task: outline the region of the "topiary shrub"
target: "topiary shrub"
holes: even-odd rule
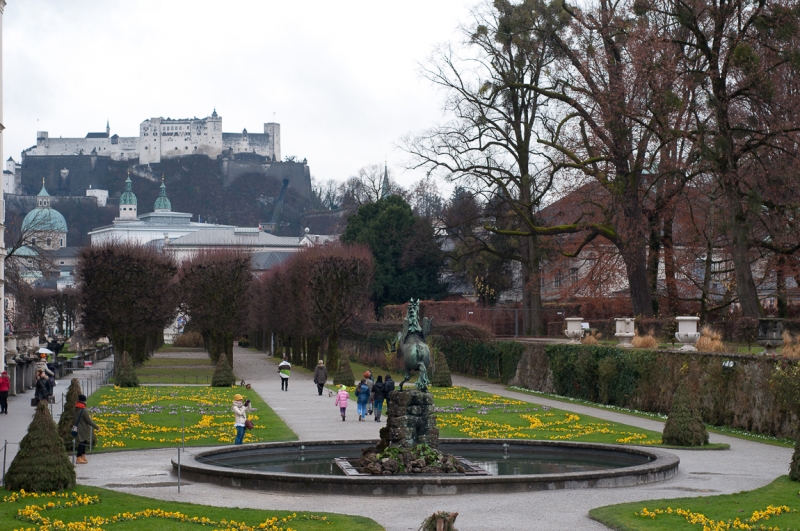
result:
[[[790,471],[789,476],[792,481],[800,481],[800,439],[796,440],[794,450],[790,464]]]
[[[56,491],[73,488],[76,483],[76,474],[55,424],[50,415],[49,406],[46,401],[41,401],[38,406],[25,436],[20,443],[19,450],[5,475],[5,485],[8,490],[24,490],[33,492]]]
[[[355,378],[347,356],[341,356],[338,367],[333,380],[334,385],[340,385],[353,386],[355,383]]]
[[[434,346],[430,348],[433,351],[434,365],[433,375],[431,379],[431,385],[435,387],[452,387],[452,380],[450,370],[444,353],[437,347]]]
[[[139,386],[138,378],[135,372],[132,360],[127,351],[124,351],[122,355],[119,367],[116,368],[115,377],[114,375],[115,384],[120,387],[135,387]]]
[[[236,381],[234,374],[226,356],[220,356],[213,375],[211,385],[213,387],[230,387],[234,385]]]
[[[673,403],[662,434],[662,442],[668,445],[694,447],[708,444],[709,436],[688,385],[684,379],[678,386],[673,398]]]
[[[74,410],[78,397],[82,392],[80,384],[78,379],[73,378],[67,391],[65,399],[63,411],[59,420],[57,428],[58,434],[64,442],[66,450],[69,451],[72,449],[73,439],[71,432],[72,427],[74,424]]]

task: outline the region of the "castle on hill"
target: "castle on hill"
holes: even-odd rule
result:
[[[157,117],[144,120],[139,126],[139,137],[121,137],[111,133],[108,121],[104,132],[90,132],[83,138],[51,138],[46,130],[37,132],[36,144],[22,152],[22,157],[49,156],[90,155],[109,158],[118,161],[137,161],[140,165],[159,163],[163,160],[188,155],[205,155],[212,159],[223,154],[233,155],[251,153],[273,161],[281,161],[280,123],[264,123],[264,133],[249,133],[246,128],[240,133],[223,133],[222,128],[222,118],[215,110],[205,118],[176,119]]]

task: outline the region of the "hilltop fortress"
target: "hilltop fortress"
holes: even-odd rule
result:
[[[121,137],[117,134],[111,135],[108,122],[105,132],[90,132],[83,138],[51,138],[46,130],[37,132],[36,145],[23,151],[21,157],[47,156],[92,155],[117,161],[137,161],[141,165],[159,163],[163,160],[188,155],[205,155],[212,159],[222,155],[232,155],[248,153],[263,157],[268,161],[281,161],[280,125],[276,123],[264,123],[264,133],[250,133],[245,129],[240,133],[223,133],[222,128],[222,118],[215,111],[205,118],[174,119],[158,117],[145,120],[140,124],[138,137]]]

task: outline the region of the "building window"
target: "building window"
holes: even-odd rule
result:
[[[562,283],[562,274],[561,270],[557,270],[559,271],[556,271],[553,283],[554,288],[560,288]]]
[[[571,283],[577,283],[578,281],[578,268],[576,267],[572,267],[574,268],[570,268],[570,277]]]
[[[52,242],[51,238],[47,238],[46,241],[46,246],[50,247],[52,244]]]
[[[34,237],[32,238],[31,239],[31,245],[34,246],[36,245],[36,238]]]
[[[63,247],[64,245],[64,243],[63,238],[60,238],[59,242],[59,246]]]

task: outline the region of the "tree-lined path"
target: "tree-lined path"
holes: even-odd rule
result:
[[[462,531],[479,531],[491,528],[510,530],[554,530],[573,529],[600,531],[607,528],[588,518],[587,513],[593,507],[638,500],[731,493],[761,487],[787,471],[792,450],[713,434],[712,441],[731,444],[729,451],[673,451],[682,459],[678,475],[669,481],[641,487],[575,490],[504,494],[427,497],[390,497],[326,496],[252,491],[197,483],[183,484],[179,495],[170,462],[178,451],[173,449],[105,453],[91,456],[90,463],[78,469],[78,482],[160,499],[187,501],[208,505],[303,511],[325,511],[363,515],[375,519],[389,531],[412,531],[418,528],[423,515],[442,510],[459,511],[458,528]],[[331,396],[318,396],[310,374],[293,371],[289,392],[280,392],[276,361],[266,355],[236,347],[234,352],[237,377],[246,380],[302,440],[329,440],[377,438],[380,424],[372,422],[341,421]],[[661,423],[619,413],[552,401],[506,390],[501,386],[455,375],[453,383],[501,395],[535,402],[649,429],[661,429]]]

